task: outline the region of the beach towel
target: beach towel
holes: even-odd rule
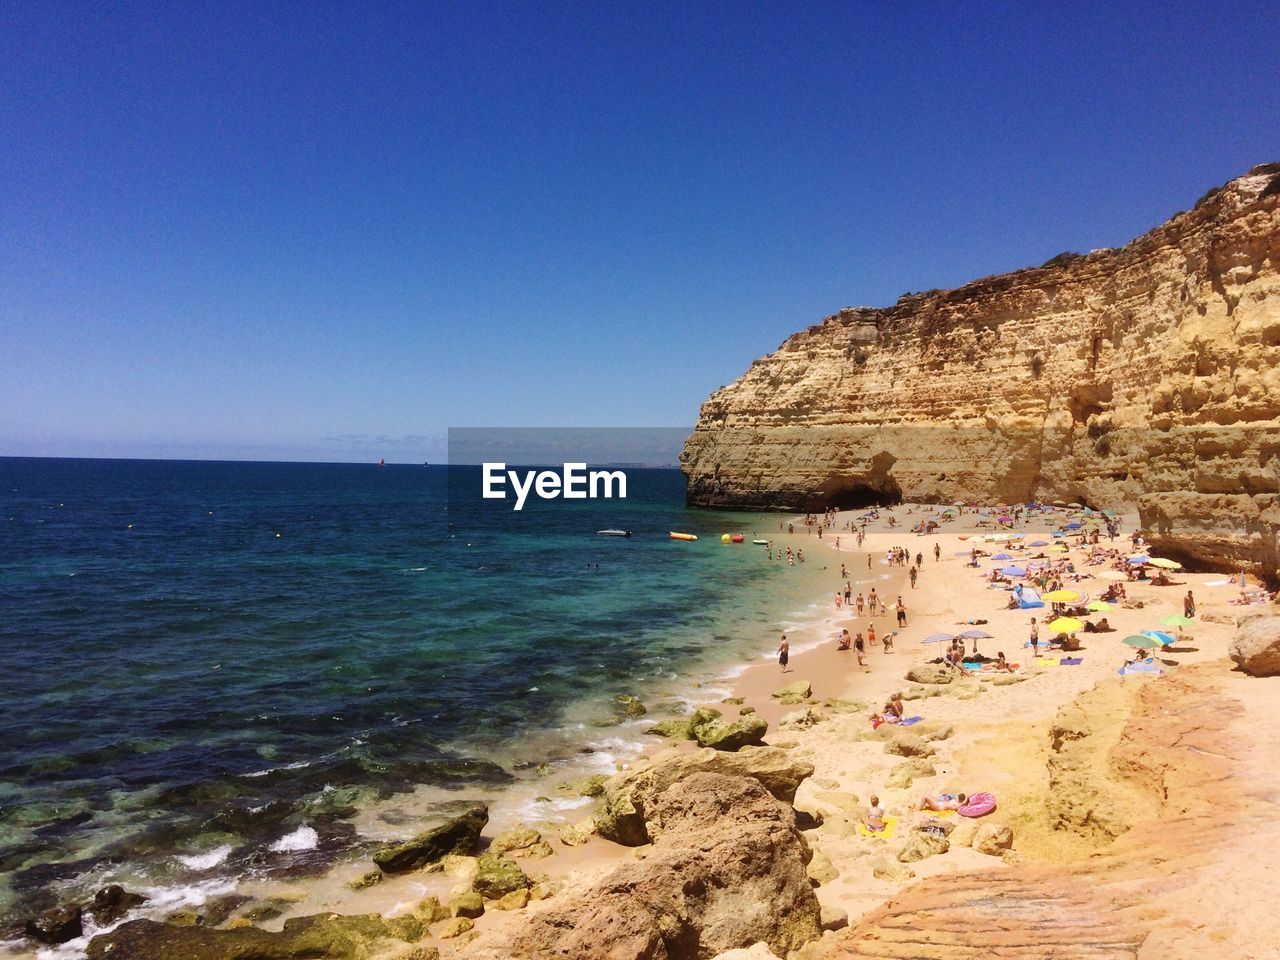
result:
[[[914,716],[901,720],[898,724],[898,726],[905,726],[914,724],[920,722],[924,718],[921,716]]]
[[[1041,666],[1058,666],[1061,661],[1049,658],[1037,658],[1036,663]]]
[[[895,816],[887,816],[883,818],[885,825],[884,830],[878,831],[873,831],[868,828],[864,822],[860,821],[857,826],[858,833],[863,836],[875,839],[887,840],[893,838],[899,818]]]
[[[1214,587],[1230,585],[1232,581],[1223,579],[1224,580],[1219,580],[1207,581],[1202,585],[1206,587]]]
[[[965,661],[963,664],[966,669],[973,670],[981,670],[984,665],[980,662],[971,662]]]
[[[1063,658],[1058,662],[1062,665],[1078,665],[1082,664],[1082,658]]]

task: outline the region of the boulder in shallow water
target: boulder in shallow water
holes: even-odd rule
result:
[[[632,718],[643,716],[648,712],[643,702],[633,695],[621,694],[614,698],[614,712],[623,717]]]
[[[119,884],[112,884],[97,890],[90,908],[97,926],[104,927],[115,923],[131,909],[147,901],[146,896],[128,891]]]
[[[747,746],[733,753],[703,748],[690,753],[668,750],[638,762],[629,770],[616,775],[606,784],[603,808],[596,817],[595,830],[600,836],[628,846],[639,846],[652,840],[647,822],[651,801],[672,785],[697,773],[712,772],[733,776],[745,776],[756,780],[774,797],[789,804],[794,801],[796,791],[802,781],[814,772],[812,763],[793,759],[779,748]]]
[[[423,922],[412,915],[388,920],[378,915],[354,915],[321,914],[287,920],[282,931],[272,932],[253,927],[234,929],[215,929],[203,926],[181,927],[149,920],[133,920],[92,939],[87,947],[86,960],[251,960],[363,960],[374,955],[389,942],[411,943],[420,939],[425,933]]]
[[[1267,677],[1280,675],[1280,616],[1264,614],[1251,617],[1241,623],[1230,645],[1229,654],[1242,672],[1255,677]]]
[[[485,804],[476,802],[438,826],[402,843],[389,845],[377,850],[373,856],[374,863],[386,873],[404,872],[420,868],[452,854],[470,855],[476,851],[481,832],[488,821],[488,810]]]
[[[79,937],[83,935],[82,912],[79,906],[72,905],[55,907],[27,920],[24,926],[26,934],[39,942],[50,945],[60,944]]]

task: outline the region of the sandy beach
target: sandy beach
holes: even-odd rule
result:
[[[1043,552],[1021,543],[1044,540],[1067,518],[1060,512],[1035,517],[1010,531],[1017,539],[991,543],[987,517],[971,513],[943,522],[936,534],[913,534],[910,525],[936,508],[904,504],[868,523],[860,550],[848,528],[862,512],[840,513],[821,539],[795,519],[795,533],[771,533],[771,550],[804,549],[820,612],[789,635],[792,653],[786,673],[769,654],[774,639],[764,640],[758,659],[688,705],[718,710],[730,721],[745,711],[768,721],[765,743],[814,766],[794,797],[812,856],[807,868],[829,929],[795,956],[906,956],[866,947],[915,924],[909,917],[953,903],[956,891],[966,891],[980,913],[986,877],[997,873],[1027,887],[1026,904],[1062,896],[1083,919],[1038,956],[1151,956],[1137,945],[1161,943],[1162,956],[1268,957],[1269,929],[1228,922],[1225,908],[1243,892],[1280,892],[1271,864],[1246,854],[1254,845],[1280,838],[1280,790],[1265,764],[1266,746],[1280,729],[1280,711],[1265,697],[1265,683],[1232,671],[1225,655],[1237,618],[1260,608],[1237,605],[1238,585],[1225,575],[1173,572],[1171,586],[1126,582],[1127,598],[1104,612],[1114,632],[1077,634],[1082,646],[1069,655],[1042,647],[1039,659],[1025,645],[1032,615],[1044,624],[1051,608],[1008,609],[1010,584],[993,585],[985,579],[1003,551],[1020,563]],[[532,894],[464,922],[435,922],[415,949],[437,948],[443,956],[490,956],[538,915],[598,885],[621,865],[644,860],[650,846],[627,847],[590,834],[597,801],[579,795],[579,784],[561,784],[543,816],[515,819],[530,809],[494,796],[485,842],[524,826],[536,829],[544,846],[511,853],[531,879]],[[400,917],[419,915],[424,897],[447,903],[470,890],[477,862],[454,856],[440,867],[391,876],[358,890],[372,863],[356,862],[293,892],[278,884],[242,891],[277,903],[282,915],[265,928],[321,910]],[[926,636],[978,628],[993,636],[978,641],[983,656],[1002,652],[1019,668],[1011,675],[984,669],[940,684],[907,681],[913,667],[930,672],[948,644],[922,642]],[[1196,620],[1153,656],[1163,674],[1118,675],[1132,651],[1121,639],[1160,624],[1180,612],[1188,588],[1196,595]],[[1057,909],[1024,907],[974,927],[975,947],[1018,946]],[[1208,696],[1215,742],[1233,746],[1230,754],[1202,754],[1231,769],[1196,778],[1197,764],[1169,759],[1204,733],[1203,721],[1152,720],[1197,709]],[[921,796],[993,793],[997,809],[979,821],[915,812]],[[833,603],[844,563],[855,595],[875,589],[888,605],[886,615],[856,617]],[[1087,566],[1082,547],[1044,555],[1073,562],[1080,578],[1065,585],[1095,599],[1113,581],[1097,577],[1111,565]],[[872,624],[880,637],[897,629],[893,651],[869,645],[864,666],[836,645],[838,630],[863,631]],[[970,956],[964,937],[942,922],[919,957]],[[930,823],[949,834],[944,851],[921,857],[899,855],[906,842]],[[899,692],[917,725],[874,727],[869,716]],[[694,742],[653,738],[642,754],[618,761],[622,776],[664,750],[697,751]],[[871,796],[877,794],[893,828],[883,837],[858,830]],[[924,556],[916,586],[885,557],[896,546]],[[1111,953],[1084,949],[1099,927],[1118,932]],[[1103,531],[1100,545],[1129,555],[1131,519],[1113,544]],[[785,703],[774,694],[797,681],[810,687],[802,701]],[[1126,878],[1112,890],[1095,876],[1104,862]],[[919,753],[886,752],[903,732]],[[898,630],[893,608],[901,595],[908,621]],[[1225,828],[1245,817],[1248,832]],[[975,548],[983,554],[977,569],[968,562]],[[1188,822],[1177,832],[1162,827],[1180,819]]]

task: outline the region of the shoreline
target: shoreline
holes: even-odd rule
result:
[[[879,698],[907,685],[901,678],[905,670],[935,656],[941,649],[918,643],[920,635],[958,623],[957,592],[967,595],[968,605],[988,600],[981,588],[955,591],[956,581],[971,573],[955,555],[963,541],[959,529],[920,537],[901,526],[895,531],[871,526],[865,550],[848,549],[853,535],[846,531],[828,532],[819,554],[817,537],[801,532],[776,538],[808,550],[816,599],[802,611],[773,609],[773,621],[787,624],[793,640],[791,669],[785,675],[765,650],[744,662],[736,656],[704,681],[683,677],[670,699],[682,700],[690,710],[705,706],[722,709],[729,719],[736,708],[723,701],[740,699],[770,723],[766,740],[814,762],[818,769],[796,800],[815,807],[815,783],[826,793],[866,778],[867,768],[852,770],[823,753],[822,727],[836,725],[856,740],[869,739],[865,711],[825,717],[818,727],[790,732],[780,726],[781,717],[800,708],[781,704],[770,693],[797,679],[809,680],[814,690],[809,705],[822,714],[824,700],[861,700],[876,710]],[[276,918],[257,925],[277,930],[286,919],[328,910],[346,914],[379,913],[389,917],[405,915],[424,897],[434,895],[445,901],[459,889],[458,878],[441,873],[393,876],[365,890],[351,890],[349,884],[369,868],[369,860],[362,858],[330,868],[321,880],[242,882],[239,890],[258,901],[275,902],[282,908]],[[552,803],[532,807],[552,816],[529,818],[528,794],[538,786],[573,775],[568,765],[543,776],[489,792],[492,818],[483,835],[489,839],[521,822],[542,830],[555,849],[554,857],[522,864],[570,890],[582,888],[635,856],[634,851],[596,838],[579,847],[560,844],[552,831],[593,808],[594,800],[549,794]],[[875,618],[878,633],[894,622],[892,602],[900,592],[908,604],[908,623],[890,655],[880,646],[867,650],[868,669],[858,669],[853,652],[837,652],[830,634],[853,619],[845,610],[837,614],[830,599],[842,559],[864,562],[870,553],[874,576],[864,579],[861,586],[875,585],[890,607],[886,616]],[[623,771],[666,748],[692,749],[691,745],[649,737],[641,731],[660,716],[652,715],[620,726],[616,740],[627,748],[614,756],[616,770]],[[837,900],[854,917],[850,904],[870,909],[884,901],[884,883],[878,880],[870,885],[836,881],[819,888],[819,898]],[[926,555],[918,590],[909,589],[905,568],[891,567],[882,558],[886,547],[899,545],[928,554],[935,541],[943,548],[940,563]],[[484,938],[503,935],[519,923],[523,911],[489,912],[476,926]],[[448,799],[477,796],[487,792],[467,789],[450,791]],[[68,950],[48,950],[40,955],[59,958],[76,955]],[[431,941],[446,949],[464,946],[458,941]],[[938,866],[928,861],[918,867],[926,877]],[[919,508],[903,504],[896,515],[902,518]],[[583,768],[608,774],[596,759]],[[1040,704],[1023,706],[1035,715],[1048,708]],[[858,514],[848,511],[837,516],[839,525]],[[966,866],[987,869],[983,856]],[[830,582],[832,590],[817,592],[823,578]],[[834,549],[834,536],[841,536],[843,550]],[[1081,681],[1096,674],[1091,670],[1078,673]],[[1037,678],[1047,671],[1032,667],[1030,675]],[[1047,701],[1056,707],[1062,697],[1056,695]],[[953,775],[949,765],[938,776]],[[840,857],[834,848],[827,861]],[[514,800],[522,790],[526,801]],[[866,571],[856,566],[849,574]]]

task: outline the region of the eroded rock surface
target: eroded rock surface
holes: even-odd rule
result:
[[[649,800],[649,813],[658,838],[644,862],[622,866],[594,888],[534,917],[509,941],[473,955],[484,960],[551,960],[696,960],[762,942],[779,957],[820,936],[821,910],[804,869],[810,853],[796,826],[793,812],[750,778],[698,772],[673,784]]]
[[[848,308],[793,336],[707,400],[681,458],[691,503],[710,506],[811,508],[877,498],[951,502],[958,499],[1081,501],[1100,508],[1135,505],[1158,550],[1217,564],[1245,563],[1275,573],[1280,503],[1280,164],[1266,164],[1206,195],[1197,205],[1121,248],[1057,257],[1042,266],[975,281],[956,290],[908,294],[886,309]]]
[[[599,836],[630,846],[638,846],[650,841],[651,801],[672,785],[696,773],[709,772],[754,778],[777,799],[791,803],[801,782],[813,773],[814,767],[811,763],[794,759],[779,748],[749,746],[732,753],[703,748],[691,753],[664,751],[649,759],[639,761],[631,770],[616,775],[605,786],[603,806],[596,819],[595,828]]]

